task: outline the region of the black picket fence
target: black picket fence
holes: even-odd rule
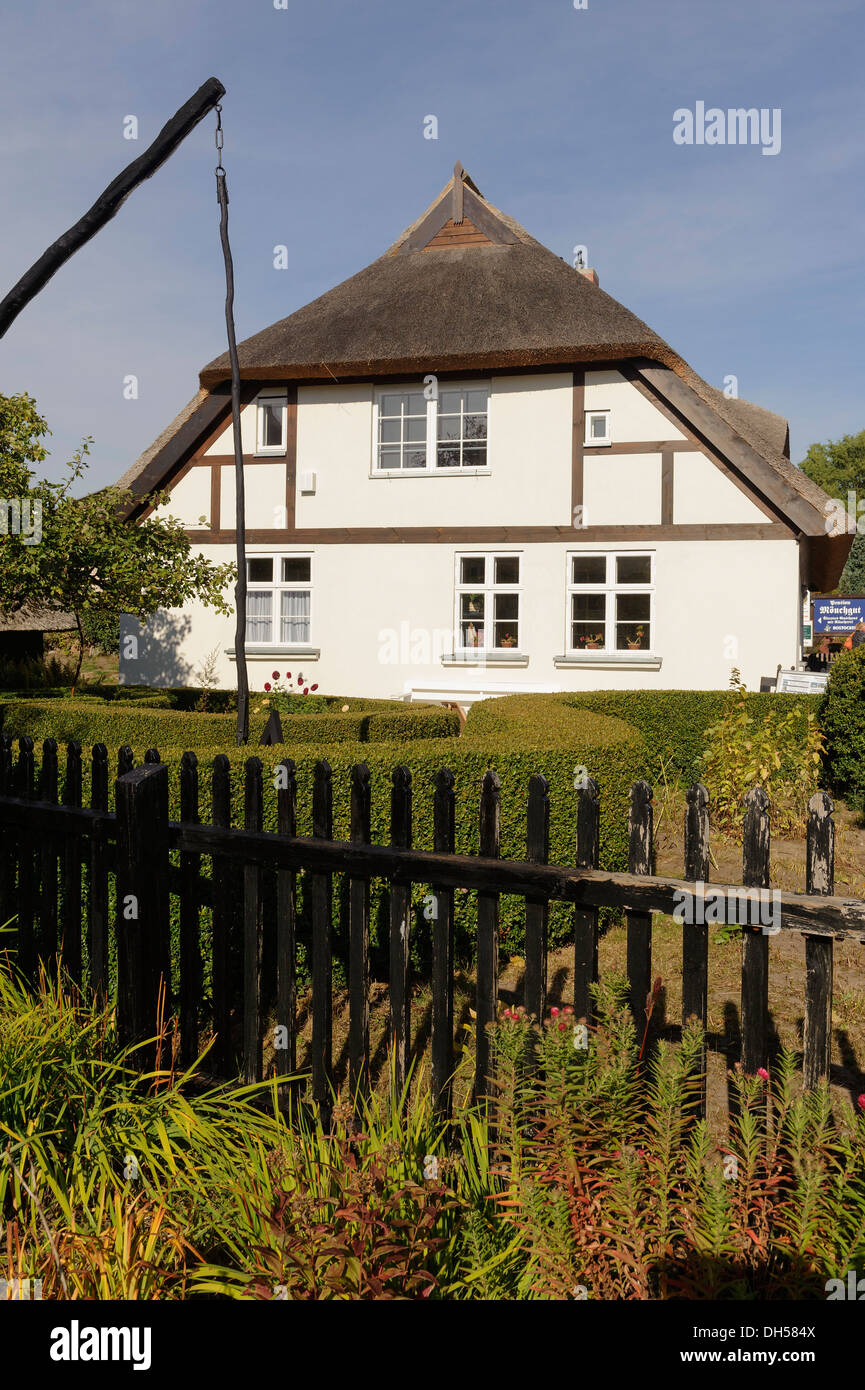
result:
[[[91,749],[90,807],[84,806],[81,744],[68,743],[61,802],[56,741],[44,741],[37,786],[32,738],[20,738],[17,760],[9,736],[0,739],[0,922],[14,921],[18,969],[29,980],[61,959],[70,979],[116,1005],[118,1029],[124,1042],[152,1038],[160,1018],[178,1021],[182,1062],[190,1063],[198,1054],[202,999],[201,908],[210,908],[214,1074],[262,1078],[264,1029],[274,1026],[280,1075],[297,1068],[297,874],[304,871],[311,919],[312,1096],[327,1109],[332,1085],[332,936],[334,875],[345,875],[349,990],[349,1081],[353,1092],[370,1088],[370,883],[377,878],[388,883],[390,1044],[397,1084],[407,1077],[411,1048],[410,930],[412,884],[428,885],[432,943],[431,1081],[439,1108],[449,1114],[454,1063],[454,892],[476,892],[476,1095],[488,1093],[492,1065],[489,1025],[498,1016],[499,895],[513,893],[525,901],[524,1003],[528,1013],[542,1018],[547,1004],[547,914],[552,900],[573,904],[574,1020],[593,1021],[592,985],[598,978],[599,910],[625,910],[630,1004],[637,1022],[644,1026],[652,982],[652,912],[677,914],[682,923],[682,1016],[706,1023],[710,914],[682,909],[714,897],[733,904],[742,929],[741,1063],[750,1074],[767,1063],[769,1035],[769,942],[761,907],[769,887],[769,801],[761,788],[745,796],[742,884],[709,884],[709,795],[699,783],[687,791],[683,879],[653,875],[653,790],[642,780],[631,788],[627,874],[599,870],[599,786],[591,777],[575,793],[573,866],[549,865],[549,788],[544,775],[532,775],[527,788],[525,860],[500,859],[501,791],[496,772],[486,772],[479,792],[479,855],[455,855],[455,777],[445,768],[435,776],[433,852],[412,849],[412,785],[408,768],[392,771],[389,845],[371,844],[370,773],[364,763],[351,769],[350,840],[334,841],[332,768],[322,760],[313,771],[313,836],[296,835],[296,768],[289,758],[278,766],[277,833],[263,832],[264,781],[261,760],[251,756],[244,767],[244,827],[231,826],[231,768],[226,755],[216,755],[212,768],[212,824],[199,821],[199,768],[195,753],[184,753],[180,769],[180,822],[169,821],[169,771],[152,748],[137,769],[130,748],[118,750],[114,813],[109,813],[109,756],[103,743]],[[775,891],[773,930],[802,932],[806,942],[804,1081],[809,1088],[830,1073],[833,949],[835,938],[865,939],[865,901],[834,896],[834,825],[829,795],[817,791],[808,807],[806,894]],[[171,994],[171,899],[179,903],[179,987]],[[274,941],[274,979],[263,978],[264,935]],[[240,953],[243,978],[235,991],[231,951]],[[275,893],[264,892],[265,877],[275,878]],[[81,979],[85,944],[90,978]]]

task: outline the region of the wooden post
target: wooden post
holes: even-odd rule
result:
[[[811,1090],[830,1077],[833,985],[833,936],[805,934],[806,988],[803,1073],[805,1089]],[[834,805],[826,791],[818,790],[809,800],[807,831],[806,893],[828,895],[834,894],[834,868],[835,828],[833,816]]]
[[[645,1026],[647,1002],[651,993],[652,921],[651,914],[627,909],[627,972],[630,988],[630,1005],[640,1037]],[[628,872],[637,875],[647,875],[652,873],[653,828],[652,789],[647,782],[641,780],[632,785],[629,824]]]
[[[525,954],[524,1001],[527,1014],[543,1022],[547,988],[547,941],[549,908],[547,899],[525,899]],[[549,822],[550,818],[549,787],[547,780],[541,773],[530,777],[527,810],[527,839],[526,858],[528,862],[546,864],[549,858]]]
[[[0,833],[0,895],[0,928],[12,920],[16,914],[15,888],[17,856],[15,831],[12,824],[4,821]],[[4,733],[0,738],[0,796],[14,796],[12,738]],[[5,937],[4,944],[8,944],[9,938]]]
[[[348,885],[349,992],[350,1006],[349,1047],[349,1088],[353,1100],[369,1095],[369,968],[370,888],[369,879],[350,878]],[[351,768],[351,783],[350,841],[355,844],[369,844],[371,840],[371,797],[369,768],[364,762]]]
[[[432,1089],[435,1109],[442,1118],[449,1118],[452,1110],[452,1080],[454,1068],[453,1045],[453,964],[454,890],[432,885]],[[436,774],[434,798],[434,852],[444,854],[453,854],[455,850],[455,779],[451,770],[443,768]]]
[[[62,955],[64,968],[79,986],[82,978],[82,918],[83,913],[81,841],[77,835],[66,835],[64,839],[62,869]],[[62,804],[79,809],[82,805],[82,762],[80,741],[72,740],[67,745],[66,774]]]
[[[682,949],[683,972],[682,979],[682,1019],[684,1027],[690,1017],[696,1017],[704,1030],[701,1065],[703,1078],[701,1086],[700,1115],[705,1116],[707,1055],[705,1033],[707,1026],[708,958],[708,924],[684,922],[683,926]],[[687,789],[686,800],[684,844],[684,876],[687,881],[706,884],[709,879],[710,856],[709,845],[710,828],[708,807],[709,797],[706,787],[698,783]]]
[[[277,869],[277,922],[276,945],[277,993],[277,1025],[285,1030],[286,1047],[282,1055],[276,1058],[278,1071],[294,1072],[297,1064],[296,1049],[296,875],[292,869]],[[278,834],[292,838],[296,837],[296,775],[294,761],[286,759],[276,768],[279,779],[277,795]],[[288,1088],[286,1083],[280,1090],[284,1099]]]
[[[23,834],[17,837],[18,859],[18,967],[25,979],[33,984],[36,978],[36,946],[34,930],[35,880],[34,849],[27,835]],[[31,801],[34,797],[34,771],[33,740],[28,735],[19,738],[19,754],[14,773],[15,795]]]
[[[130,746],[126,745],[119,748],[118,752],[117,775],[118,778],[124,775],[133,769],[134,765],[134,756],[133,751]]]
[[[332,1063],[332,873],[310,873],[309,878],[312,925],[312,979],[313,1001],[312,1054],[312,1099],[319,1105],[325,1127],[329,1122],[331,1103]],[[315,764],[313,790],[313,837],[332,841],[332,769],[325,759]]]
[[[590,987],[598,980],[598,908],[577,906],[574,910],[574,1019],[591,1025],[596,1015]],[[599,867],[600,837],[600,793],[598,783],[590,776],[578,790],[576,836],[576,867],[595,870]]]
[[[181,1063],[188,1067],[198,1056],[198,1015],[202,989],[200,933],[200,888],[201,854],[181,852],[179,859],[180,881],[180,1005]],[[199,825],[199,780],[198,761],[194,752],[186,752],[182,755],[180,770],[180,821],[184,824]]]
[[[475,1093],[476,1098],[489,1096],[494,1084],[492,1069],[492,1042],[488,1026],[496,1021],[498,996],[499,893],[479,892],[477,896],[477,945],[476,1056]],[[481,793],[479,823],[479,853],[481,857],[498,858],[500,851],[500,779],[494,771],[488,770],[484,775]]]
[[[124,1045],[152,1038],[157,1030],[159,996],[163,981],[159,964],[160,945],[169,927],[168,770],[164,764],[138,768],[118,778],[115,789],[117,816],[117,876],[118,1030]],[[152,1064],[154,1058],[152,1046],[136,1054],[141,1064]]]
[[[257,864],[245,863],[243,872],[244,878],[243,1057],[243,1076],[249,1084],[263,1077],[261,987],[262,943],[262,914],[261,869]],[[247,830],[261,832],[263,825],[263,792],[262,763],[258,757],[250,757],[245,762],[245,804],[244,825]]]
[[[409,984],[411,884],[390,884],[390,931],[389,935],[390,979],[390,1043],[393,1051],[395,1087],[398,1095],[402,1093],[409,1067],[411,1018]],[[412,848],[412,801],[411,774],[407,767],[400,765],[392,771],[390,845],[400,848]]]
[[[49,972],[56,969],[58,941],[58,845],[56,837],[46,831],[41,840],[40,851],[40,929],[39,954]],[[58,746],[54,737],[43,740],[41,767],[39,777],[38,800],[53,805],[58,804]]]
[[[212,860],[213,905],[212,910],[212,964],[214,1028],[216,1035],[214,1063],[219,1074],[225,1077],[233,1075],[236,1069],[231,1032],[232,998],[232,975],[230,958],[232,913],[235,879],[232,863],[225,856],[214,854]],[[212,822],[215,828],[228,829],[231,824],[231,764],[226,754],[219,754],[214,758],[212,770]]]
[[[95,998],[102,1004],[107,1003],[109,986],[109,889],[108,844],[104,829],[95,826],[90,843],[89,891],[88,896],[90,985]],[[91,809],[107,813],[109,768],[107,746],[103,743],[96,743],[92,749],[91,774]]]
[[[769,941],[761,926],[743,925],[741,1011],[742,1057],[741,1065],[745,1074],[754,1074],[768,1062],[768,983]],[[754,788],[745,795],[745,807],[743,845],[743,885],[747,887],[769,888],[770,842],[769,801],[763,788]]]

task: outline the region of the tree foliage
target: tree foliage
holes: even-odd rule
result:
[[[832,498],[839,499],[847,507],[849,493],[854,495],[852,511],[858,522],[857,532],[838,586],[839,594],[865,594],[865,429],[854,435],[846,435],[837,440],[812,444],[800,466],[808,477],[818,484]]]
[[[227,614],[232,611],[225,592],[234,576],[234,565],[216,565],[192,551],[179,520],[153,515],[137,525],[126,520],[133,493],[113,486],[76,498],[71,491],[86,474],[91,439],[85,439],[67,466],[65,479],[56,483],[36,478],[32,465],[44,461],[47,452],[41,442],[48,427],[27,394],[0,398],[0,498],[30,504],[30,535],[10,524],[0,538],[0,613],[15,613],[24,603],[75,614],[79,639],[78,678],[87,628],[116,621],[125,612],[145,622],[157,609],[181,607],[193,599]],[[154,507],[167,500],[163,494],[152,497]],[[7,506],[3,513],[8,524],[11,515]]]

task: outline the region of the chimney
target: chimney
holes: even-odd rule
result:
[[[597,273],[593,268],[583,267],[577,267],[580,274],[594,285],[599,286],[599,281]]]

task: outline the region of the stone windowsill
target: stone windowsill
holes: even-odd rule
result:
[[[442,664],[447,667],[458,666],[485,667],[527,667],[529,663],[529,656],[518,651],[499,651],[476,655],[472,652],[447,654],[442,657]]]
[[[305,661],[318,660],[320,656],[320,649],[304,646],[272,645],[274,646],[251,646],[246,649],[247,660],[257,657],[267,658],[278,657],[302,657]],[[232,647],[226,649],[226,655],[232,659],[236,659],[236,649]]]
[[[632,653],[616,653],[586,652],[577,654],[562,654],[553,658],[553,663],[556,668],[613,669],[632,668],[646,670],[660,670],[663,658],[655,654],[638,652]]]

